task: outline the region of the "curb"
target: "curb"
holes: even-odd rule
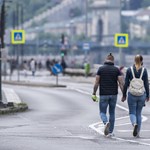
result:
[[[18,85],[27,86],[42,87],[66,87],[66,85],[61,85],[57,84],[59,85],[55,84],[51,84],[41,83],[35,83],[31,82],[33,83],[30,82],[18,81],[19,82],[15,81],[2,81],[3,84]]]
[[[26,111],[28,108],[27,104],[23,103],[19,103],[21,104],[14,104],[14,106],[9,107],[5,108],[1,108],[0,111],[0,115],[9,114],[11,113],[22,112]]]

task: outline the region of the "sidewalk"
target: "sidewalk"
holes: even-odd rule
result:
[[[20,73],[19,78],[17,72],[14,72],[13,76],[7,76],[2,78],[2,82],[5,84],[21,85],[28,86],[35,86],[52,87],[66,87],[66,83],[69,82],[78,82],[89,83],[93,83],[93,82],[95,78],[90,76],[86,78],[85,76],[72,76],[66,75],[64,76],[61,74],[58,75],[58,79],[56,76],[52,75],[46,70],[42,70],[40,71],[36,71],[35,76],[32,76],[30,71],[28,72],[26,77],[23,71],[20,71]]]

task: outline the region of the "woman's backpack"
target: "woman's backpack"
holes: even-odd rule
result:
[[[142,72],[141,73],[140,78],[135,78],[135,73],[134,75],[133,67],[131,67],[131,71],[133,76],[133,79],[130,81],[129,90],[130,93],[135,96],[139,96],[143,95],[145,91],[143,79],[142,81],[142,78],[144,70],[144,68],[142,68]]]

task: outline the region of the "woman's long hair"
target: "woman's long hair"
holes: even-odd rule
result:
[[[137,70],[140,69],[143,64],[143,57],[142,56],[138,54],[138,55],[135,56],[135,66]]]

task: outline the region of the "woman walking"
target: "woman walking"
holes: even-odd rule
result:
[[[142,108],[144,107],[145,103],[145,101],[149,101],[149,89],[148,74],[146,68],[143,67],[143,57],[140,55],[136,55],[135,58],[135,63],[132,67],[128,68],[126,74],[124,87],[123,92],[122,102],[124,102],[125,101],[127,96],[126,97],[127,90],[128,88],[128,96],[127,101],[128,103],[130,120],[133,126],[133,136],[135,137],[139,137],[140,129],[141,129],[142,117]]]

